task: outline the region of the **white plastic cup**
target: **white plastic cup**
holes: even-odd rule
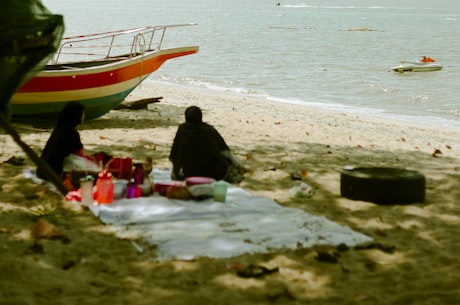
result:
[[[222,181],[216,181],[214,184],[214,200],[220,202],[224,202],[226,201],[227,187],[227,183]]]
[[[93,183],[94,179],[90,176],[79,179],[81,180],[80,181],[81,199],[81,204],[85,206],[88,206],[93,204],[94,203],[93,192]]]

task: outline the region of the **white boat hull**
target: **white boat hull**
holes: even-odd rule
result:
[[[440,70],[442,69],[442,65],[435,63],[412,62],[406,61],[401,61],[400,65],[396,67],[391,68],[393,71],[402,73],[405,72],[426,72]]]

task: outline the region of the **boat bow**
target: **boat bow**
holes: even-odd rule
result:
[[[26,122],[34,122],[53,121],[64,105],[70,101],[78,101],[86,106],[86,118],[90,120],[102,116],[122,102],[144,79],[157,70],[168,60],[197,53],[199,46],[185,46],[169,48],[163,48],[163,41],[166,29],[183,25],[148,27],[123,31],[112,32],[64,39],[62,44],[52,61],[38,74],[22,86],[11,99],[12,120]],[[110,42],[103,53],[99,52],[89,52],[92,44],[106,40]],[[85,55],[85,60],[78,60],[74,58]],[[122,51],[121,46],[128,46],[128,51]],[[126,36],[132,36],[127,41]]]

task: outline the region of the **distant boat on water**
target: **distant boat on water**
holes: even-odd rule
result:
[[[436,63],[436,60],[428,56],[422,56],[420,60],[421,61],[401,61],[399,66],[395,67],[392,68],[393,71],[402,73],[405,72],[424,72],[440,70],[442,69],[442,65]]]

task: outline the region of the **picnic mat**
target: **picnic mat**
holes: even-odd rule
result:
[[[90,206],[90,210],[104,223],[108,225],[117,237],[123,238],[140,239],[156,246],[156,259],[161,260],[173,259],[190,260],[199,257],[226,258],[253,253],[266,253],[276,249],[295,249],[301,247],[311,247],[315,245],[343,245],[352,246],[373,241],[370,237],[333,222],[323,217],[311,215],[299,209],[284,207],[267,198],[255,196],[241,188],[229,184],[226,203],[216,202],[212,198],[200,201],[169,199],[156,194],[149,197],[116,200],[113,204]],[[170,171],[155,169],[153,174],[155,181],[167,180]]]

